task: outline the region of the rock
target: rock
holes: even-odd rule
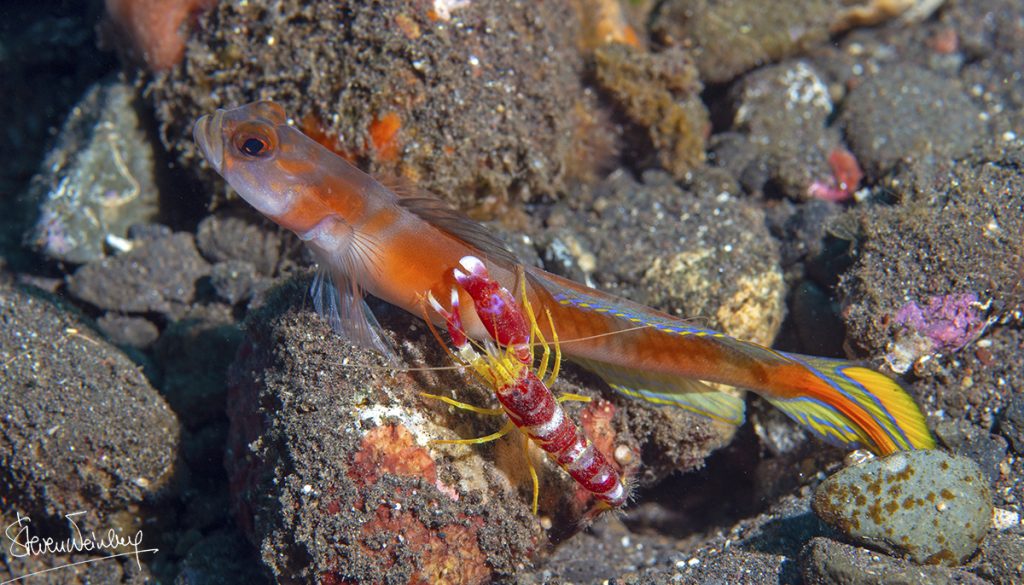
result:
[[[752,517],[740,520],[727,529],[716,530],[714,534],[676,561],[673,580],[666,578],[654,579],[653,583],[670,583],[674,582],[707,584],[728,583],[797,583],[796,565],[802,548],[807,541],[826,532],[827,528],[810,511],[809,504],[810,496],[809,489],[805,488],[799,492],[784,497],[762,512]]]
[[[235,305],[242,301],[250,298],[259,285],[259,277],[253,264],[245,261],[231,260],[214,264],[211,270],[210,279],[211,284],[219,297],[230,304]]]
[[[740,338],[770,345],[781,324],[784,308],[784,288],[777,247],[766,228],[763,212],[729,192],[696,195],[682,190],[663,172],[649,171],[640,184],[624,172],[613,173],[606,182],[595,188],[595,197],[590,209],[580,209],[564,220],[564,226],[549,230],[550,248],[561,246],[574,264],[566,275],[629,299],[683,317],[698,320],[700,324]],[[554,265],[548,270],[566,272],[562,266]]]
[[[160,331],[153,322],[145,318],[122,315],[114,313],[108,313],[97,319],[97,325],[115,344],[142,349],[149,347],[159,337]]]
[[[272,276],[277,272],[286,238],[290,241],[291,235],[284,235],[278,230],[267,230],[263,221],[247,216],[218,213],[208,216],[199,223],[196,236],[196,244],[203,256],[212,262],[217,263],[233,261],[250,263],[255,267],[258,273],[264,276]]]
[[[1024,582],[1024,535],[1017,533],[1002,533],[996,532],[989,535],[982,544],[976,559],[971,563],[972,569],[975,573],[996,585],[1014,585]]]
[[[777,6],[767,14],[762,4],[746,0],[731,0],[724,2],[705,0],[674,0],[660,4],[654,15],[651,25],[653,35],[667,44],[678,44],[689,48],[699,67],[702,79],[716,83],[728,81],[738,75],[759,65],[794,54],[806,48],[825,41],[829,38],[828,24],[836,12],[831,3],[818,0],[801,0]]]
[[[332,333],[327,323],[306,308],[307,281],[293,280],[272,294],[264,306],[250,314],[245,340],[230,374],[228,412],[231,423],[226,461],[239,527],[264,553],[263,562],[278,581],[347,579],[366,582],[391,580],[436,582],[443,577],[450,583],[485,583],[497,575],[509,575],[527,561],[543,537],[526,499],[510,491],[509,480],[524,473],[519,441],[503,441],[487,446],[431,446],[428,440],[481,436],[501,426],[501,422],[469,412],[459,434],[436,422],[434,414],[449,408],[418,396],[421,386],[413,375],[384,364],[378,354],[354,348]],[[465,388],[466,378],[423,373],[428,389]],[[418,326],[417,343],[400,345],[418,353],[425,347],[435,359],[445,360],[431,336]],[[482,456],[482,450],[492,450],[520,472],[507,476]],[[402,331],[413,331],[408,317],[393,311],[377,315],[386,326],[389,317],[400,319]],[[474,401],[459,390],[457,399]],[[482,433],[480,426],[495,427]]]
[[[845,181],[832,163],[836,152],[846,152],[840,143],[838,129],[829,126],[833,105],[826,79],[804,60],[761,68],[747,76],[731,90],[734,114],[733,128],[744,135],[756,148],[758,156],[746,164],[760,166],[761,184],[744,185],[758,192],[775,189],[796,201],[818,199],[836,201],[848,199],[858,186],[860,176]],[[716,163],[735,168],[737,163],[720,159]],[[741,176],[751,176],[752,171],[742,167]]]
[[[158,197],[154,174],[154,154],[135,109],[135,89],[128,84],[119,82],[102,82],[95,85],[77,105],[65,123],[54,149],[48,154],[30,188],[29,199],[39,201],[39,218],[29,237],[33,245],[45,256],[65,262],[84,263],[104,258],[108,235],[124,238],[130,225],[153,220],[158,210]]]
[[[143,520],[134,516],[143,501],[156,500],[168,491],[175,471],[179,442],[178,419],[134,363],[66,308],[17,289],[2,287],[0,293],[0,361],[0,407],[4,432],[0,434],[0,497],[22,515],[35,515],[64,528],[63,514],[87,511],[77,522],[84,530],[108,530],[113,522],[133,535]]]
[[[857,157],[871,176],[879,177],[904,159],[921,159],[929,155],[950,159],[965,156],[978,141],[984,129],[979,119],[980,110],[967,96],[957,81],[944,78],[919,67],[899,65],[884,70],[855,87],[846,98],[841,116],[847,139]]]
[[[901,452],[848,467],[829,477],[816,490],[812,506],[816,514],[846,537],[858,543],[923,564],[958,565],[973,553],[991,525],[993,505],[987,479],[973,461],[936,450]]]
[[[963,570],[931,566],[925,567],[875,552],[854,547],[821,537],[812,539],[801,555],[801,570],[805,585],[944,585],[952,583],[967,585],[985,585],[987,581]]]
[[[711,125],[707,110],[700,99],[700,92],[703,88],[698,78],[696,69],[687,53],[677,49],[670,49],[654,54],[632,48],[623,44],[610,44],[595,49],[595,79],[633,122],[646,130],[651,146],[657,154],[660,166],[681,180],[703,163],[705,156],[705,141]]]
[[[580,77],[582,64],[575,42],[580,25],[571,4],[555,0],[503,2],[448,2],[435,4],[457,6],[448,19],[439,17],[432,3],[409,3],[401,0],[359,1],[342,11],[332,2],[250,0],[247,4],[218,3],[187,45],[183,65],[156,77],[146,91],[156,102],[156,114],[168,145],[181,150],[183,167],[194,168],[197,154],[191,142],[181,143],[198,117],[220,107],[233,107],[262,98],[278,101],[301,128],[342,151],[368,162],[364,169],[378,176],[400,177],[408,183],[437,193],[464,210],[478,210],[478,216],[493,216],[538,194],[560,195],[566,184],[566,169],[574,166],[593,167],[579,162],[588,133],[608,131],[583,122],[586,99]],[[212,93],[206,83],[215,83],[220,90]]]
[[[131,250],[112,258],[107,258],[84,265],[68,278],[68,291],[76,297],[99,308],[124,313],[140,313],[153,312],[162,313],[173,319],[180,315],[187,305],[195,299],[197,280],[210,274],[210,265],[198,253],[191,233],[176,233],[171,236],[154,240],[138,240]]]
[[[996,482],[1000,476],[1000,464],[1006,456],[1007,450],[1007,442],[1003,437],[990,433],[976,425],[963,420],[944,420],[935,425],[934,430],[936,436],[946,448],[956,455],[967,457],[978,465],[990,482]]]
[[[1014,452],[1020,455],[1024,455],[1024,395],[1019,394],[1015,394],[1001,414],[999,418],[999,431],[1002,436],[1008,439],[1013,448]]]
[[[804,52],[829,39],[831,34],[842,32],[854,27],[874,25],[901,15],[912,21],[921,20],[937,7],[939,3],[916,0],[858,0],[839,2],[824,0],[798,0],[775,5],[767,12],[763,4],[755,0],[670,0],[658,4],[651,21],[651,34],[662,44],[687,47],[694,55],[704,80],[716,83],[725,82],[744,72],[766,63]]]
[[[234,531],[222,530],[205,537],[192,546],[181,563],[181,567],[173,584],[178,585],[230,585],[236,583],[244,583],[255,585],[269,582],[264,573],[259,570],[258,559],[252,549],[245,544],[244,536]]]
[[[162,392],[187,427],[193,429],[223,415],[225,408],[227,370],[241,342],[242,333],[229,308],[223,304],[198,305],[182,315],[179,320],[169,325],[153,348],[154,358],[163,370]]]
[[[858,206],[843,217],[847,239],[856,242],[856,263],[842,274],[837,290],[849,345],[871,356],[887,355],[895,349],[897,333],[908,325],[897,325],[897,315],[913,301],[920,307],[929,307],[932,298],[951,300],[972,293],[977,299],[981,320],[998,319],[1013,312],[1019,301],[1014,292],[1021,275],[1020,257],[1006,250],[1024,250],[1024,176],[1012,169],[1024,162],[1024,149],[1009,149],[992,159],[970,159],[959,162],[911,162],[883,186],[898,203],[894,205]],[[925,347],[904,358],[886,357],[894,364],[916,363],[923,357],[931,357],[931,339]],[[962,332],[974,330],[970,319],[954,319]],[[959,394],[965,389],[943,382],[944,392]],[[990,387],[984,392],[998,393],[998,388]]]

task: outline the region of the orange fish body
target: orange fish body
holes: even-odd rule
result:
[[[540,311],[550,311],[565,356],[600,375],[615,389],[634,398],[681,407],[715,419],[739,425],[743,419],[743,400],[709,387],[705,382],[717,382],[756,391],[818,437],[843,445],[866,447],[880,454],[935,446],[919,409],[898,384],[882,374],[847,361],[783,353],[697,326],[654,310],[519,263],[487,229],[454,211],[433,197],[398,195],[288,124],[283,108],[270,102],[259,102],[201,117],[194,129],[195,140],[209,163],[258,211],[297,234],[312,249],[323,271],[313,284],[314,304],[339,333],[360,344],[390,354],[362,297],[366,292],[420,316],[428,293],[441,300],[458,290],[453,274],[465,255],[482,259],[494,280],[510,290],[525,289],[529,302]],[[459,291],[460,314],[467,334],[477,339],[489,338],[467,294]]]

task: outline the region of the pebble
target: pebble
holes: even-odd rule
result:
[[[803,550],[801,568],[805,585],[946,585],[952,583],[967,585],[983,585],[988,582],[963,570],[937,566],[923,567],[885,555],[841,543],[822,537],[816,537]]]
[[[186,306],[195,299],[197,281],[210,274],[210,264],[198,254],[192,233],[176,233],[169,236],[152,240],[136,239],[132,250],[112,258],[107,258],[84,265],[68,278],[68,291],[76,298],[100,308],[125,313],[161,313],[173,319],[181,315]]]
[[[897,453],[843,469],[824,481],[815,492],[812,508],[819,517],[846,537],[859,544],[923,564],[959,565],[974,552],[990,527],[993,511],[992,496],[983,472],[973,460],[936,450]]]

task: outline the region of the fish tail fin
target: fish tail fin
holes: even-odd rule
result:
[[[788,388],[785,392],[760,394],[816,436],[840,446],[867,448],[880,456],[902,450],[935,448],[935,441],[927,427],[924,415],[912,398],[896,381],[877,371],[847,361],[778,352],[792,363],[778,366],[782,370],[777,381]]]

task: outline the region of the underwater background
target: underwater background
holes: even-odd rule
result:
[[[1024,7],[1016,0],[512,0],[115,0],[79,2],[5,0],[0,7],[0,113],[6,146],[0,169],[0,512],[4,527],[0,581],[35,583],[884,583],[1018,583],[1024,580],[1024,162]],[[199,116],[259,100],[277,101],[298,129],[396,190],[429,191],[496,233],[523,262],[744,339],[784,350],[860,361],[896,378],[922,408],[941,449],[874,459],[824,444],[753,395],[740,427],[632,400],[568,363],[552,389],[589,398],[565,403],[567,412],[625,476],[633,494],[624,509],[590,520],[591,495],[515,436],[480,445],[438,446],[432,440],[476,438],[500,430],[503,421],[422,397],[423,391],[491,407],[494,394],[459,370],[420,319],[372,298],[369,305],[401,361],[393,364],[338,337],[312,307],[313,257],[293,234],[266,219],[235,195],[198,152],[191,131]],[[539,514],[530,513],[531,467],[539,473]]]

